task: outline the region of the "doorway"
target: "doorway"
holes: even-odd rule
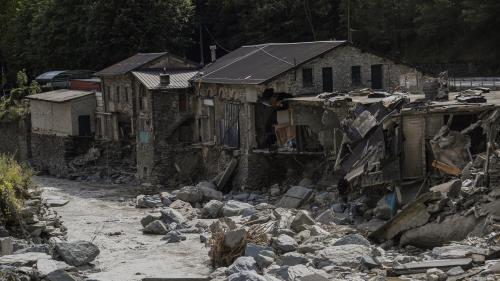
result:
[[[326,68],[322,68],[322,72],[323,88],[323,92],[332,92],[333,90],[333,75],[332,68],[330,67],[324,67]]]
[[[372,65],[371,68],[371,83],[372,89],[382,89],[383,87],[383,76],[382,65],[380,64],[376,64],[378,65]]]
[[[79,134],[79,136],[91,136],[91,127],[90,116],[88,115],[80,115],[82,116],[78,116]]]

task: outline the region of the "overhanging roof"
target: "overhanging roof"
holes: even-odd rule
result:
[[[57,103],[61,103],[66,102],[77,99],[93,95],[95,95],[95,92],[89,91],[84,91],[72,90],[63,89],[59,90],[51,91],[33,95],[26,96],[27,99],[45,101]]]
[[[100,76],[113,75],[118,75],[125,74],[140,67],[161,57],[169,53],[166,52],[161,52],[159,53],[139,53],[135,55],[117,63],[106,68],[96,73],[96,75]]]
[[[203,69],[200,77],[196,78],[195,81],[209,83],[255,85],[263,83],[291,69],[346,43],[346,41],[317,41],[313,42],[287,43],[270,43],[259,45],[244,46],[220,58]]]
[[[199,71],[191,71],[193,70],[185,71],[179,70],[177,71],[173,70],[163,71],[157,70],[159,71],[133,71],[132,73],[144,86],[150,90],[159,89],[181,89],[190,87],[190,81]],[[170,74],[170,84],[165,87],[160,87],[160,73]]]

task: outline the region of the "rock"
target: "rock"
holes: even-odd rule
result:
[[[328,247],[320,251],[316,252],[316,257],[314,260],[315,264],[322,263],[324,266],[329,265],[340,266],[355,267],[360,265],[360,261],[363,256],[371,256],[372,252],[370,248],[366,246],[360,245],[352,244],[350,245],[334,246]]]
[[[298,245],[296,241],[291,237],[285,234],[281,234],[276,238],[274,238],[272,245],[274,249],[281,253],[285,253],[295,251],[298,247]]]
[[[210,241],[211,235],[210,234],[205,232],[206,233],[201,233],[200,236],[200,242],[205,244],[209,242]]]
[[[313,225],[315,224],[314,220],[312,219],[306,211],[298,211],[294,219],[291,224],[291,227],[294,231],[299,232],[307,229],[306,226]]]
[[[170,230],[163,222],[159,220],[155,220],[147,225],[143,230],[143,233],[148,234],[159,235],[163,235],[167,234]]]
[[[184,235],[182,235],[177,231],[171,231],[165,235],[161,240],[166,241],[166,243],[175,243],[179,242],[184,241],[187,239]]]
[[[296,240],[302,242],[310,238],[311,236],[311,231],[309,230],[304,230],[295,235],[294,238]]]
[[[191,203],[195,203],[202,202],[203,198],[203,194],[199,188],[194,186],[186,186],[178,190],[178,191],[176,195],[177,198],[183,201],[185,201]]]
[[[224,205],[224,203],[220,201],[216,200],[211,200],[205,204],[202,210],[202,215],[203,213],[204,217],[211,218],[219,218],[221,214],[221,211]]]
[[[370,269],[376,268],[380,266],[380,265],[373,257],[369,256],[363,256],[361,259],[361,264],[367,268]]]
[[[409,231],[404,232],[400,239],[400,246],[409,245],[424,248],[430,248],[440,246],[451,241],[459,241],[465,239],[469,233],[473,230],[476,225],[477,221],[473,215],[466,217],[456,214],[448,217],[441,223],[429,223],[420,227],[408,230]]]
[[[366,238],[358,234],[349,234],[341,238],[334,242],[333,246],[352,245],[357,245],[370,246],[371,244]]]
[[[161,214],[148,214],[148,215],[141,219],[141,224],[144,228],[145,227],[152,222],[156,220],[160,220],[161,218]]]
[[[251,270],[253,271],[243,271],[232,274],[228,276],[227,280],[230,281],[268,281],[267,279],[260,275],[255,271]]]
[[[257,263],[260,268],[265,268],[269,266],[274,262],[275,258],[275,253],[271,250],[262,250],[264,251],[260,251],[258,255],[254,257]]]
[[[282,229],[286,229],[290,228],[291,223],[294,218],[293,214],[292,214],[291,210],[286,209],[282,208],[276,208],[273,212],[274,216],[277,218],[277,222],[275,228],[279,230]]]
[[[174,223],[181,225],[185,223],[186,222],[186,218],[178,211],[172,208],[168,207],[167,208],[163,208],[161,211],[161,220],[167,224]]]
[[[150,208],[161,207],[163,204],[161,199],[159,195],[138,195],[136,199],[136,207],[139,208]]]
[[[457,197],[460,193],[462,186],[462,181],[459,179],[455,179],[445,183],[431,187],[429,191],[436,192],[440,192],[446,199],[446,197],[453,198]]]
[[[279,278],[283,280],[290,281],[299,280],[299,278],[306,276],[315,274],[316,272],[301,264],[293,266],[285,266],[270,270],[269,273],[275,275]]]
[[[2,237],[4,238],[0,238],[0,256],[11,255],[13,252],[14,251],[13,246],[13,241],[11,237]]]
[[[309,253],[314,253],[325,248],[326,247],[322,244],[302,244],[304,245],[300,245],[297,250],[300,253],[306,254]]]
[[[264,246],[251,243],[247,243],[244,255],[246,256],[250,256],[255,258],[258,255],[263,251],[272,251],[272,248],[268,246]]]
[[[193,208],[191,204],[187,202],[180,200],[175,200],[169,207],[172,209],[176,210],[178,212],[188,220],[191,220],[198,217],[197,209]]]
[[[323,212],[316,218],[316,222],[320,223],[324,225],[330,225],[335,224],[335,216],[332,211],[330,209]]]
[[[275,184],[277,185],[273,185],[269,190],[269,194],[272,196],[278,196],[281,192],[280,187],[279,189],[279,185]]]
[[[87,264],[92,261],[98,256],[100,252],[97,246],[96,246],[90,242],[84,241],[77,241],[75,242],[67,242],[57,243],[55,247],[56,252],[58,253],[67,264],[74,266],[79,266]]]
[[[241,229],[232,230],[225,233],[224,234],[224,246],[225,246],[232,249],[237,247],[241,245],[245,238],[247,233],[245,229],[243,228],[239,228]]]
[[[427,270],[426,275],[428,281],[443,281],[447,279],[447,274],[441,270],[436,268],[432,268]]]
[[[162,202],[163,206],[168,207],[176,200],[176,196],[168,192],[164,191],[165,192],[160,192],[160,194],[159,195]]]
[[[461,275],[465,273],[465,272],[461,267],[457,266],[458,267],[454,267],[448,270],[446,273],[448,276],[452,276],[452,277]]]
[[[224,216],[228,217],[242,215],[244,211],[249,209],[253,209],[255,208],[251,205],[247,203],[242,202],[233,200],[228,200],[224,205],[222,211]]]
[[[47,244],[37,244],[15,251],[15,254],[31,252],[36,252],[45,253],[49,254],[49,250],[50,246]]]
[[[281,266],[292,266],[300,264],[307,264],[309,261],[309,259],[305,257],[305,255],[295,252],[290,252],[280,256],[276,259],[276,263]]]
[[[199,189],[203,196],[203,200],[205,201],[214,200],[221,201],[223,200],[223,196],[222,192],[218,191],[216,187],[213,183],[209,182],[199,182],[196,187]]]
[[[312,192],[312,190],[311,189],[300,186],[293,186],[284,194],[277,204],[278,207],[287,208],[297,208],[307,199],[308,199]]]
[[[391,219],[392,215],[392,211],[391,206],[388,205],[386,201],[387,196],[383,196],[377,203],[377,204],[373,211],[375,217],[379,219],[386,220],[387,220]]]
[[[227,269],[225,274],[230,275],[244,271],[253,271],[257,270],[257,265],[255,259],[252,257],[245,256],[241,256],[234,261],[232,265],[230,265]]]
[[[59,270],[65,270],[70,268],[72,267],[62,261],[58,261],[51,259],[39,259],[36,264],[37,269],[41,276],[43,277],[51,273],[52,272]]]
[[[327,205],[335,199],[335,197],[334,193],[330,192],[321,192],[323,193],[316,194],[314,198],[314,202],[319,205],[321,206],[325,206]]]
[[[432,252],[432,256],[439,259],[464,258],[469,257],[471,254],[488,255],[488,250],[472,246],[466,245],[447,245],[449,246],[437,247],[433,248]]]
[[[15,254],[3,256],[0,257],[0,265],[7,266],[14,266],[18,267],[23,266],[30,266],[35,264],[40,259],[50,259],[51,257],[45,253],[31,252],[27,252],[29,253]]]
[[[316,225],[310,225],[312,226],[307,226],[306,229],[310,232],[311,236],[322,236],[331,234],[322,228]]]
[[[312,187],[314,186],[314,182],[311,179],[307,178],[303,178],[298,184],[298,186],[308,187]]]
[[[46,279],[49,281],[76,281],[79,279],[77,279],[69,273],[62,269],[51,272],[46,277]]]
[[[67,200],[61,197],[57,197],[53,196],[51,197],[49,197],[45,198],[46,204],[50,207],[61,207],[69,203],[69,200]]]

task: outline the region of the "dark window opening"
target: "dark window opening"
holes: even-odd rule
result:
[[[118,86],[116,86],[116,94],[115,92],[116,96],[116,100],[119,104],[120,100],[120,87]]]
[[[382,65],[378,64],[379,65],[372,65],[371,68],[371,79],[372,89],[382,89],[383,87],[383,76]]]
[[[352,86],[357,86],[361,85],[361,66],[352,66],[351,69],[351,74]]]
[[[302,70],[302,74],[303,86],[304,88],[308,87],[312,87],[313,85],[313,73],[311,68],[307,68]]]
[[[180,143],[188,143],[192,142],[192,130],[190,125],[188,124],[187,124],[180,126],[179,129],[178,139]]]
[[[129,100],[128,92],[128,88],[126,86],[124,89],[124,99],[127,104]]]
[[[332,92],[333,90],[333,72],[331,67],[327,67],[322,69],[323,91],[324,92]]]
[[[179,94],[179,112],[186,112],[188,107],[188,102],[186,94]]]
[[[145,91],[143,86],[140,86],[139,91],[139,106],[140,110],[143,110],[144,106],[144,103]]]
[[[83,116],[78,116],[79,134],[79,136],[90,136],[91,134],[91,127],[90,116],[88,115],[81,115]]]

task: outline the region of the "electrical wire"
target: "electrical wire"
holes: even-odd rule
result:
[[[203,26],[209,35],[216,45],[220,47],[220,48],[228,53],[232,52],[231,51],[225,48],[217,41],[213,35],[205,25],[203,25]]]

